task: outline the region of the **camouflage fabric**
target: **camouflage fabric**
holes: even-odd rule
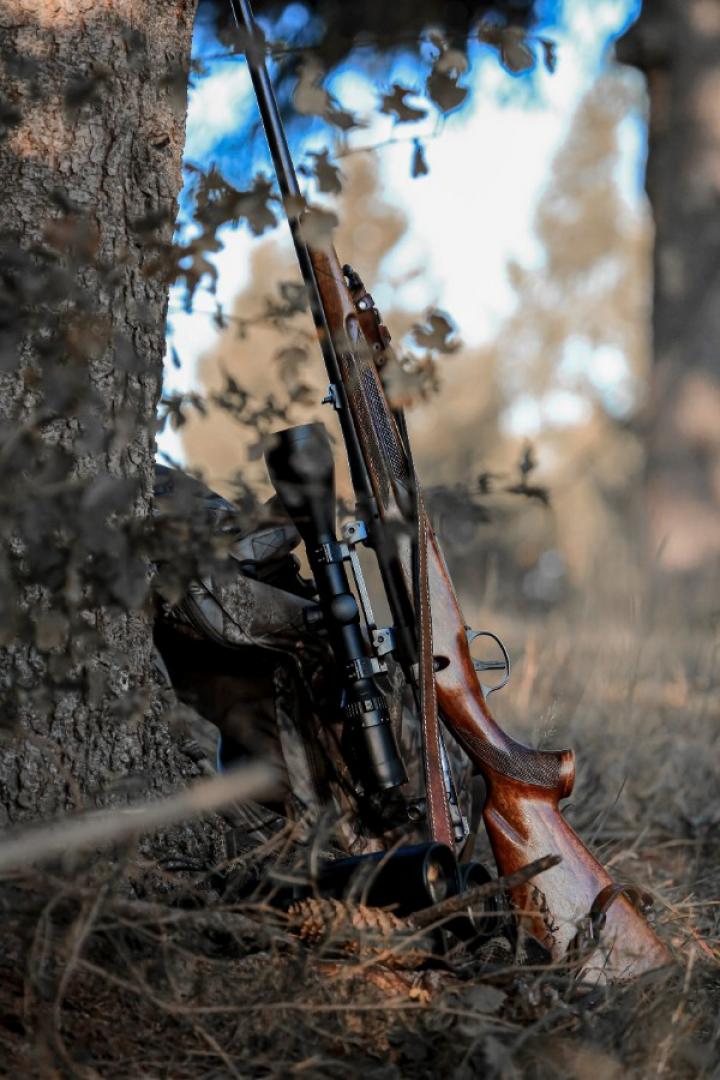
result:
[[[306,839],[320,828],[330,828],[334,844],[356,855],[398,842],[415,842],[425,838],[423,814],[424,791],[421,730],[399,669],[390,659],[388,673],[381,678],[408,779],[397,794],[393,826],[373,820],[362,797],[358,797],[340,747],[341,732],[339,696],[331,654],[322,637],[306,628],[303,613],[312,604],[307,583],[299,578],[292,552],[301,540],[290,522],[277,519],[244,534],[233,506],[195,481],[191,481],[192,497],[229,540],[225,560],[215,560],[208,571],[193,579],[182,597],[173,603],[159,596],[155,638],[177,696],[218,728],[229,759],[254,755],[269,756],[282,764],[287,778],[283,806],[275,808],[297,821]],[[445,740],[464,815],[470,820],[470,762],[449,736]],[[162,513],[162,501],[182,481],[165,468],[159,478],[158,513]]]

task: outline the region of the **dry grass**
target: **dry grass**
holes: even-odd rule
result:
[[[140,872],[130,852],[119,865],[75,867],[72,873],[6,879],[0,891],[5,916],[0,978],[0,1051],[9,1074],[46,1077],[346,1077],[349,1072],[375,1078],[508,1076],[587,1078],[714,1076],[720,1054],[720,969],[710,953],[717,947],[719,903],[717,641],[708,623],[678,622],[629,607],[626,618],[601,616],[597,609],[492,625],[504,633],[518,662],[510,688],[497,698],[497,715],[511,731],[551,745],[572,744],[578,752],[579,772],[570,818],[617,874],[640,882],[656,896],[656,923],[679,957],[675,970],[650,975],[625,988],[591,989],[559,969],[518,968],[509,953],[491,950],[419,971],[382,961],[383,952],[362,930],[306,947],[282,923],[252,905],[222,904],[210,888],[181,904],[137,899],[126,883]]]

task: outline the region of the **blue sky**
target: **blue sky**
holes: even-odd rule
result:
[[[433,305],[452,312],[463,340],[471,347],[491,339],[517,302],[505,269],[512,259],[528,266],[540,263],[543,254],[533,228],[533,217],[553,159],[568,130],[578,103],[606,62],[609,44],[638,12],[639,0],[568,0],[553,7],[554,19],[539,30],[557,43],[557,68],[552,75],[540,63],[530,75],[513,76],[501,67],[493,50],[475,43],[466,80],[473,88],[469,105],[439,124],[434,117],[396,130],[390,117],[375,115],[369,128],[349,133],[350,146],[382,144],[394,136],[423,138],[430,174],[413,180],[410,175],[411,141],[378,149],[384,200],[402,207],[410,228],[381,268],[380,277],[399,281],[421,266],[423,271],[392,291],[392,302],[416,311]],[[255,104],[243,58],[219,59],[217,45],[202,25],[196,34],[195,53],[205,58],[205,74],[196,78],[189,100],[185,160],[205,166],[214,161],[237,186],[247,186],[255,170],[270,172],[269,160],[261,139],[238,152],[238,133],[253,123]],[[213,259],[218,270],[217,295],[198,290],[194,313],[183,313],[180,288],[171,291],[168,339],[182,360],[181,369],[166,364],[166,390],[187,390],[194,386],[197,360],[215,343],[217,331],[209,314],[219,301],[227,310],[246,283],[253,238],[244,228],[222,231],[223,248]],[[333,77],[330,87],[345,108],[370,116],[377,97],[377,71],[371,80],[361,58],[351,57]],[[618,174],[626,199],[633,205],[640,199],[645,148],[642,119],[630,116],[623,126]],[[294,128],[295,153],[332,146],[333,132],[318,119]],[[422,74],[409,53],[389,60],[380,80],[385,89],[394,81],[421,86]],[[160,449],[178,461],[184,457],[176,435],[165,431],[158,440]],[[380,281],[373,291],[380,308],[390,306],[390,296]],[[468,235],[468,221],[482,219],[482,234]],[[292,5],[285,18],[300,18],[301,5]],[[286,228],[281,224],[275,235],[287,244]],[[482,300],[478,302],[477,280],[482,280]]]

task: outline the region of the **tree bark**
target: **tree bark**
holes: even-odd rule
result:
[[[650,120],[646,183],[655,223],[653,335],[656,364],[649,410],[647,489],[652,548],[660,563],[673,570],[691,571],[716,559],[720,551],[720,240],[720,6],[715,0],[646,0],[639,19],[619,44],[618,59],[639,67],[646,75],[650,100]]]
[[[131,790],[168,791],[196,768],[178,749],[164,715],[167,703],[153,666],[149,520],[153,470],[155,410],[162,380],[167,282],[149,272],[156,243],[171,240],[181,173],[186,88],[195,0],[5,0],[0,7],[0,229],[0,436],[1,514],[0,720],[4,733],[0,754],[0,823],[126,798]]]

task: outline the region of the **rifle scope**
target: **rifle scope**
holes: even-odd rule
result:
[[[319,893],[376,907],[392,906],[398,915],[405,916],[456,895],[461,887],[459,868],[455,854],[446,845],[432,842],[404,847],[389,852],[385,851],[328,862],[322,866],[316,878],[315,885]]]
[[[373,667],[360,627],[360,611],[350,586],[345,564],[346,552],[338,541],[335,530],[336,508],[334,460],[328,435],[323,423],[296,426],[276,433],[273,446],[265,453],[266,464],[276,492],[304,540],[320,601],[315,626],[326,631],[340,672],[343,689],[343,744],[354,779],[366,794],[392,789],[404,783],[407,778],[392,729],[386,700],[375,680]]]
[[[501,932],[504,915],[499,895],[485,897],[481,911],[470,907],[447,924],[447,928],[456,935],[467,942],[472,942],[475,947]],[[465,892],[492,882],[492,876],[481,862],[473,861],[472,862],[459,864],[460,882],[460,892]]]

